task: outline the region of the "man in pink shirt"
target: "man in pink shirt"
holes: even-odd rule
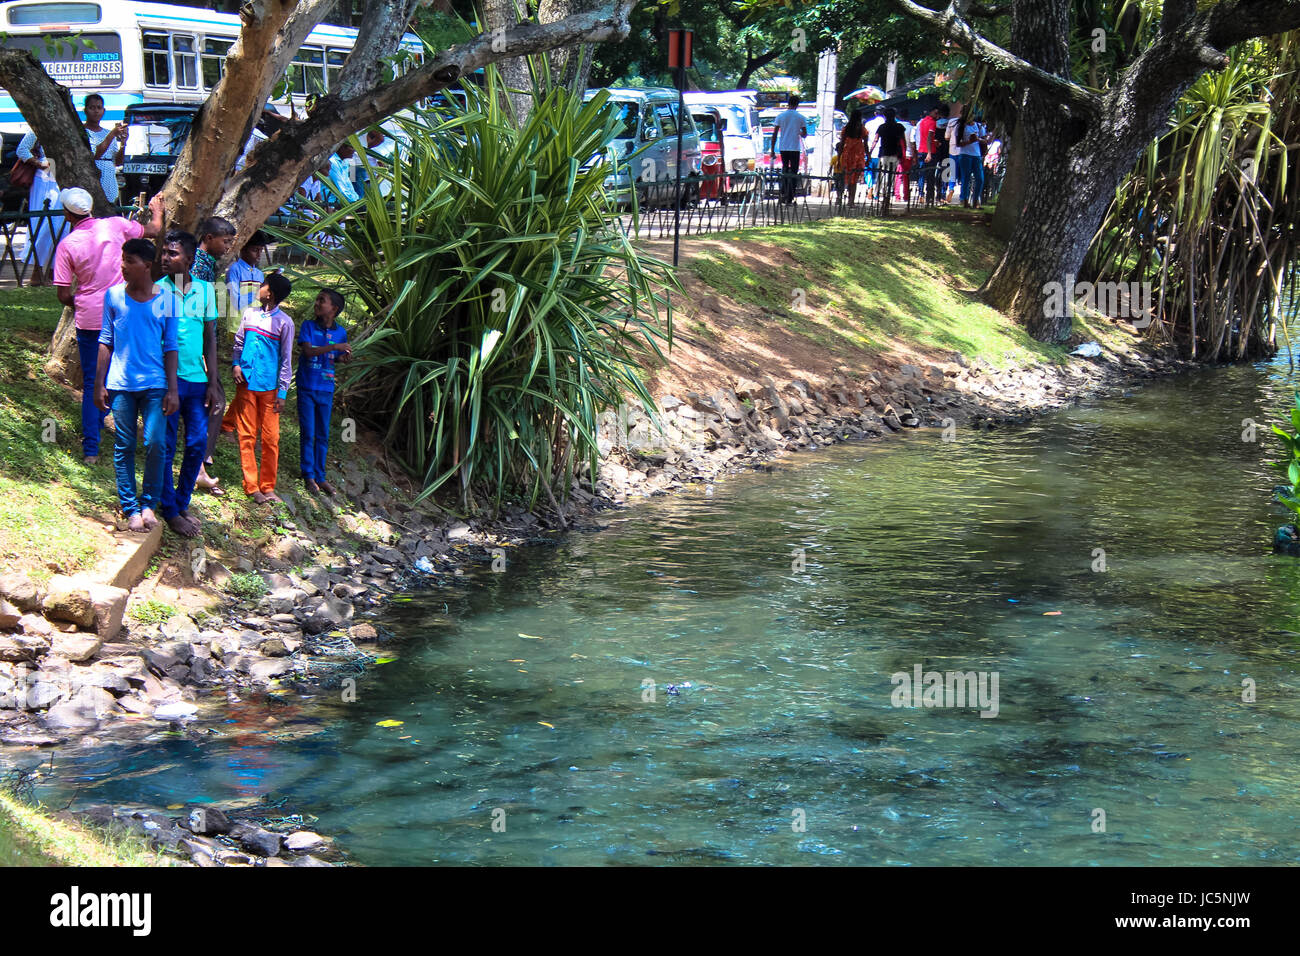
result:
[[[68,188],[60,196],[70,230],[59,243],[54,258],[54,282],[59,302],[74,310],[78,347],[83,374],[82,414],[83,456],[87,464],[97,464],[101,428],[107,415],[94,404],[94,380],[103,315],[104,292],[122,282],[121,247],[129,239],[154,237],[161,231],[163,216],[162,196],[156,196],[150,204],[151,220],[147,225],[120,217],[96,218],[90,215],[94,203],[85,189]]]

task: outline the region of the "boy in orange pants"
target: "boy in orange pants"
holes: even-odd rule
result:
[[[275,493],[278,463],[279,416],[283,409],[292,373],[291,364],[294,323],[278,306],[291,292],[291,283],[282,274],[268,275],[258,291],[258,305],[244,311],[235,339],[233,375],[239,388],[234,410],[245,492],[258,504],[282,501]],[[255,448],[260,433],[262,446],[262,461],[259,469]]]

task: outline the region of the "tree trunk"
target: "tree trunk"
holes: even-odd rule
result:
[[[523,125],[532,107],[533,82],[526,56],[505,56],[497,61],[497,67],[509,92],[509,103],[517,125]],[[509,53],[512,47],[511,34],[519,22],[515,0],[484,0],[483,5],[485,32],[499,37],[496,42],[503,45],[498,52]]]
[[[1070,289],[1116,189],[1144,149],[1164,127],[1179,97],[1201,73],[1227,64],[1224,50],[1249,37],[1270,35],[1300,26],[1300,0],[1228,0],[1200,11],[1195,0],[1165,0],[1158,37],[1120,72],[1105,94],[1095,94],[1069,80],[1069,0],[1014,0],[1010,52],[976,34],[953,3],[940,13],[908,0],[893,0],[898,7],[967,50],[992,69],[1023,81],[1024,99],[1017,126],[1027,178],[1023,207],[1002,259],[981,291],[988,303],[1018,318],[1037,339],[1063,343],[1071,334]]]
[[[279,77],[283,74],[303,41],[329,10],[333,0],[255,0],[241,6],[241,34],[226,56],[224,77],[198,111],[190,134],[162,191],[172,221],[191,231],[196,231],[201,221],[211,215],[222,195],[226,171],[231,171]],[[256,152],[248,161],[249,166],[256,162]]]
[[[991,224],[993,235],[1004,242],[1009,242],[1019,221],[1025,203],[1025,187],[1027,167],[1025,156],[1024,125],[1017,120],[1008,142],[1004,142],[1002,154],[1005,165],[1005,172]]]

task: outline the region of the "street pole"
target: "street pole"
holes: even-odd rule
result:
[[[686,73],[684,63],[684,57],[679,56],[679,64],[677,70],[677,84],[679,96],[679,107],[677,119],[676,184],[676,197],[673,263],[674,267],[678,266],[680,239],[680,218],[682,194],[682,159],[684,116],[684,86]]]

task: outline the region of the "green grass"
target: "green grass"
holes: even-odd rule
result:
[[[177,861],[150,850],[144,838],[119,826],[100,829],[53,819],[38,805],[34,805],[5,790],[0,790],[0,866],[95,866],[150,867],[179,865]]]
[[[268,593],[268,587],[261,576],[252,572],[234,572],[230,577],[224,589],[230,595],[243,599],[252,599],[260,597]]]
[[[782,327],[832,351],[855,350],[882,351],[899,344],[959,353],[1004,367],[1008,362],[1061,362],[1065,350],[1032,340],[1015,322],[971,296],[991,271],[1002,249],[977,216],[956,218],[836,219],[780,229],[778,245],[771,230],[750,230],[697,241],[703,247],[686,268],[727,298],[768,311]],[[778,264],[756,267],[727,250],[713,247],[718,240],[751,244]],[[797,309],[791,292],[803,288],[807,306]]]
[[[160,624],[169,620],[179,612],[175,606],[151,598],[147,600],[133,604],[128,613],[132,619],[142,624]]]
[[[94,526],[73,517],[94,518],[113,512],[117,502],[111,462],[111,444],[96,467],[82,465],[79,401],[44,373],[48,344],[62,311],[52,289],[40,289],[0,290],[0,561],[47,569],[51,563],[63,571],[74,571],[92,565],[102,543]]]

